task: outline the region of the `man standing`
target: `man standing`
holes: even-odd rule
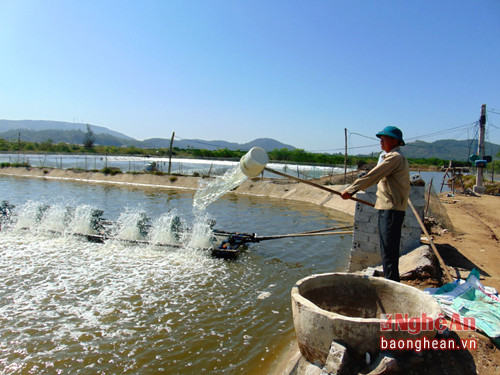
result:
[[[381,157],[379,164],[365,175],[359,178],[341,193],[342,199],[349,199],[359,190],[363,190],[377,183],[377,196],[375,207],[379,212],[378,223],[381,253],[385,278],[399,282],[399,251],[402,227],[410,191],[409,166],[407,160],[400,150],[400,146],[405,146],[402,132],[398,127],[388,126],[375,135],[380,139],[381,149],[386,152]]]

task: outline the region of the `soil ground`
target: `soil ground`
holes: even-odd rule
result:
[[[484,195],[480,196],[460,195],[453,197],[447,197],[444,193],[438,196],[451,224],[451,228],[446,230],[431,230],[432,239],[452,276],[465,278],[473,267],[480,271],[482,285],[493,287],[500,292],[500,196]],[[473,338],[477,340],[478,346],[477,350],[443,351],[429,352],[420,357],[413,357],[405,362],[405,373],[420,373],[415,371],[419,368],[427,373],[472,374],[491,375],[500,373],[500,351],[488,337],[478,332],[464,331],[452,331],[450,337],[458,338]],[[426,287],[433,282],[425,282],[415,285],[421,289]]]
[[[438,250],[448,266],[453,276],[457,278],[457,270],[477,268],[486,279],[482,280],[484,285],[491,286],[500,291],[500,196],[483,195],[478,197],[472,196],[458,195],[454,197],[447,197],[442,193],[440,200],[445,208],[453,227],[444,233],[435,234],[434,241],[438,245]]]

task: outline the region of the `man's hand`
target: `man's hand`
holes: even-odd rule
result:
[[[350,199],[352,196],[353,195],[348,192],[346,191],[348,190],[343,190],[345,191],[341,192],[341,197],[345,200]]]

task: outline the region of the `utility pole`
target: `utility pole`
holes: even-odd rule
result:
[[[479,160],[484,160],[485,155],[484,144],[485,135],[486,113],[486,104],[481,105],[481,111],[479,123],[479,127],[478,152]],[[484,194],[486,190],[483,184],[484,179],[483,178],[483,171],[484,167],[478,165],[477,169],[476,184],[474,187],[474,192],[481,193],[479,194]]]
[[[344,164],[344,184],[348,183],[346,182],[347,164],[347,128],[345,128],[345,147]]]
[[[21,142],[21,134],[19,131],[18,136],[18,142],[17,140],[18,148],[18,158],[17,163],[20,163],[20,158]]]
[[[168,172],[169,176],[171,172],[171,163],[172,153],[173,143],[175,135],[175,132],[173,132],[171,138],[169,150],[169,161]]]

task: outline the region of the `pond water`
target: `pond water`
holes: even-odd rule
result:
[[[52,154],[22,154],[0,153],[0,162],[11,163],[26,163],[35,167],[67,169],[71,168],[87,170],[100,170],[106,167],[118,168],[123,172],[133,172],[144,171],[150,163],[154,163],[158,171],[166,172],[170,169],[171,173],[190,175],[196,173],[200,175],[219,176],[238,165],[240,160],[193,159],[172,157],[174,158],[154,156],[145,157],[135,156],[107,155]],[[331,174],[345,173],[343,166],[300,165],[293,163],[271,163],[266,166],[272,169],[306,179],[317,178]],[[262,176],[275,178],[279,176],[265,170]],[[347,171],[355,170],[356,166],[349,166]]]
[[[208,220],[215,220],[217,229],[263,235],[284,234],[352,224],[352,219],[345,215],[309,204],[272,199],[227,194],[209,206],[203,214],[193,212],[193,191],[123,187],[83,183],[0,176],[0,199],[14,204],[15,221],[3,227],[0,238],[0,366],[4,374],[46,373],[105,374],[201,374],[263,374],[294,335],[289,292],[296,281],[311,274],[346,270],[352,240],[351,235],[280,239],[254,244],[234,262],[215,258],[194,244],[204,243]],[[118,224],[122,236],[135,236],[126,232],[142,213],[150,218],[154,233],[165,234],[173,217],[178,217],[186,228],[191,228],[182,240],[187,246],[179,248],[131,245],[112,240],[101,244],[88,242],[81,238],[59,233],[73,228],[93,209],[103,210],[105,218]],[[73,220],[63,220],[67,207],[73,207]],[[47,206],[42,217],[37,219],[41,204]],[[59,229],[56,235],[46,229]]]

